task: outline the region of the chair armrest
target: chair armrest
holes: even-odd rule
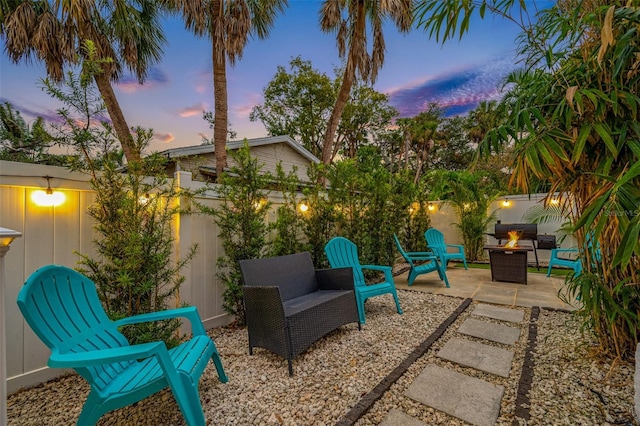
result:
[[[332,268],[316,270],[316,277],[319,289],[322,290],[354,290],[353,267],[343,267],[341,268]]]
[[[575,247],[571,247],[573,248],[557,248],[551,249],[551,255],[552,257],[558,254],[559,253],[577,253],[578,251],[579,250]]]
[[[462,245],[450,244],[446,244],[446,247],[450,247],[458,250],[459,253],[462,253],[464,250],[464,246]]]
[[[249,328],[256,327],[267,328],[271,325],[278,327],[283,327],[285,323],[285,317],[283,303],[278,286],[251,286],[243,285],[242,288],[245,312],[245,318]]]
[[[142,314],[120,319],[115,322],[118,327],[133,324],[144,322],[150,322],[183,317],[189,320],[191,324],[193,335],[202,335],[206,334],[203,324],[195,306],[186,307]]]
[[[146,358],[160,353],[163,351],[167,351],[165,343],[162,341],[154,342],[128,346],[76,353],[68,353],[62,354],[54,350],[51,355],[48,362],[48,366],[55,368],[69,368],[84,367]]]
[[[410,252],[405,254],[412,260],[437,260],[438,258],[439,257],[432,252]]]
[[[392,269],[390,266],[372,265],[361,265],[362,269],[367,269],[380,271],[384,272],[385,277],[385,281],[393,283]]]

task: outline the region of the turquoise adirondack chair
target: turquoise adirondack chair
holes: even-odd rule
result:
[[[188,425],[206,425],[198,391],[199,379],[209,360],[213,359],[220,381],[224,383],[227,379],[215,344],[207,335],[195,307],[190,307],[139,315],[114,321],[108,318],[100,302],[94,283],[83,275],[67,267],[56,265],[49,265],[39,269],[32,274],[19,292],[17,303],[26,321],[37,335],[52,351],[47,365],[54,368],[72,368],[90,383],[91,390],[76,424],[84,426],[95,424],[101,416],[107,412],[136,402],[169,386]],[[118,330],[120,326],[143,322],[163,320],[182,316],[191,322],[194,337],[169,351],[163,341],[134,345],[130,345]]]
[[[364,303],[368,298],[388,294],[393,296],[396,306],[398,314],[402,314],[403,312],[400,305],[392,275],[392,269],[390,266],[368,265],[361,265],[359,261],[357,249],[356,245],[348,239],[341,237],[333,237],[326,245],[324,249],[330,264],[332,268],[348,267],[352,267],[353,271],[355,292],[358,311],[361,324],[365,324],[365,316]],[[381,283],[367,285],[365,279],[363,269],[381,271],[384,273],[385,281]]]
[[[438,256],[431,252],[407,252],[403,249],[397,236],[394,233],[394,238],[396,246],[401,255],[410,266],[410,270],[408,276],[408,286],[412,285],[417,276],[435,271],[437,271],[440,277],[445,282],[446,288],[450,287],[444,268],[440,262]]]
[[[581,275],[583,270],[582,260],[578,256],[579,251],[577,247],[573,247],[569,248],[560,248],[552,249],[551,252],[547,274],[547,277],[550,276],[553,266],[559,266],[569,268],[574,270],[574,277]],[[601,260],[600,244],[596,241],[596,250],[592,252],[594,236],[593,238],[593,232],[588,232],[586,239],[586,243],[592,254],[592,265]],[[576,258],[570,258],[559,256],[563,254],[575,254]]]
[[[468,269],[463,245],[446,244],[442,232],[441,232],[435,228],[430,228],[424,233],[428,248],[434,251],[440,258],[440,260],[445,270],[450,259],[458,259],[463,260],[464,268]],[[454,252],[449,252],[448,248],[454,249]]]
[[[574,270],[574,276],[579,276],[582,272],[582,261],[578,258],[563,258],[558,255],[571,253],[577,255],[578,249],[574,247],[572,248],[559,248],[551,249],[551,253],[549,263],[547,274],[547,277],[549,277],[554,266],[559,266],[569,268]]]

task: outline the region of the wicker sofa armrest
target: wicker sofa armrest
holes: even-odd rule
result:
[[[336,268],[320,269],[316,270],[316,278],[319,290],[354,290],[354,286],[353,269],[350,267],[345,267],[341,268]]]
[[[285,325],[285,316],[283,304],[278,286],[242,286],[244,302],[246,322],[250,332],[253,330],[257,332],[268,332],[269,330],[282,329]]]

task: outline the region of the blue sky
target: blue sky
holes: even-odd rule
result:
[[[404,116],[412,116],[422,111],[428,102],[437,102],[448,108],[449,114],[465,113],[480,101],[499,98],[498,89],[502,78],[516,67],[515,38],[519,29],[513,24],[497,18],[489,17],[484,20],[471,21],[471,31],[460,41],[454,40],[442,45],[430,40],[425,32],[417,29],[408,34],[399,34],[391,24],[386,27],[385,36],[387,48],[384,64],[374,88],[389,95],[391,104]],[[213,110],[213,87],[210,43],[185,31],[178,18],[165,20],[165,30],[168,41],[162,61],[152,69],[144,85],[138,85],[135,78],[124,78],[116,87],[116,94],[130,126],[140,126],[153,129],[155,134],[151,151],[201,144],[202,134],[210,137],[212,132],[202,117],[202,110]],[[262,102],[262,92],[275,73],[278,65],[287,66],[291,58],[300,55],[303,59],[311,61],[314,67],[332,77],[334,68],[340,65],[334,35],[320,31],[318,22],[319,0],[290,0],[288,9],[277,20],[268,40],[250,40],[241,60],[228,69],[229,120],[239,139],[266,136],[262,123],[250,121],[248,117],[253,106]],[[55,109],[61,106],[40,89],[40,80],[45,77],[44,66],[39,63],[13,65],[4,52],[0,58],[0,101],[12,103],[28,121],[39,115],[50,121],[55,120]]]

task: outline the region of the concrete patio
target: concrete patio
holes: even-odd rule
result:
[[[564,286],[564,276],[554,276],[546,277],[546,268],[541,267],[539,273],[528,272],[527,284],[491,281],[491,273],[490,269],[474,268],[465,269],[462,265],[450,263],[447,270],[447,275],[451,288],[446,287],[443,281],[439,279],[437,272],[418,276],[411,287],[407,285],[408,270],[394,277],[397,289],[413,290],[464,298],[471,298],[475,301],[511,306],[531,307],[536,306],[555,309],[576,310],[578,302],[574,302],[574,306],[564,303],[558,296],[558,291]]]

